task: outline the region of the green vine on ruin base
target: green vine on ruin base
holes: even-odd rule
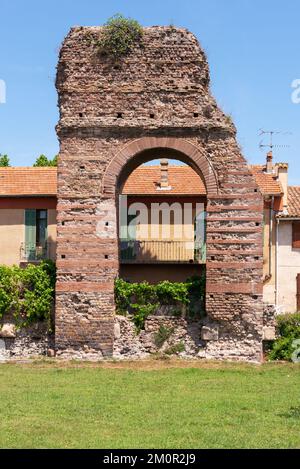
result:
[[[184,282],[176,282],[164,281],[154,285],[147,282],[137,283],[131,283],[127,282],[122,279],[115,280],[115,295],[116,309],[118,314],[128,316],[134,323],[138,333],[145,327],[146,319],[152,314],[161,306],[169,306],[172,310],[172,316],[184,316],[191,319],[195,319],[204,315],[205,281],[205,273],[200,276],[195,276],[188,279]]]

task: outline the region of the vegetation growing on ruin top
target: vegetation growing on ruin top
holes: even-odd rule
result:
[[[135,19],[127,18],[120,14],[116,14],[107,21],[104,26],[99,40],[97,44],[100,54],[109,55],[117,59],[118,59],[129,54],[134,47],[141,41],[143,33],[142,27]]]

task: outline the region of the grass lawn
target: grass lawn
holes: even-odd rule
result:
[[[153,361],[138,363],[70,364],[39,362],[28,364],[0,364],[0,448],[300,448],[300,367],[296,365],[269,365],[259,366],[168,361],[168,362]]]

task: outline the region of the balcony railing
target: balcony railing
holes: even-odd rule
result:
[[[191,263],[202,264],[206,262],[206,243],[189,241],[165,240],[121,240],[120,245],[121,263]]]
[[[45,243],[45,245],[43,246],[39,246],[33,243],[23,243],[21,244],[20,253],[20,258],[21,262],[40,261],[49,258],[49,243]]]

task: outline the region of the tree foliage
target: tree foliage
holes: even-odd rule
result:
[[[5,155],[0,154],[0,167],[9,167],[10,165],[10,160],[8,156],[9,155],[3,154]]]
[[[44,154],[41,154],[36,160],[36,161],[33,166],[36,167],[56,167],[57,165],[57,163],[58,155],[55,155],[55,156],[52,160],[47,158]]]

